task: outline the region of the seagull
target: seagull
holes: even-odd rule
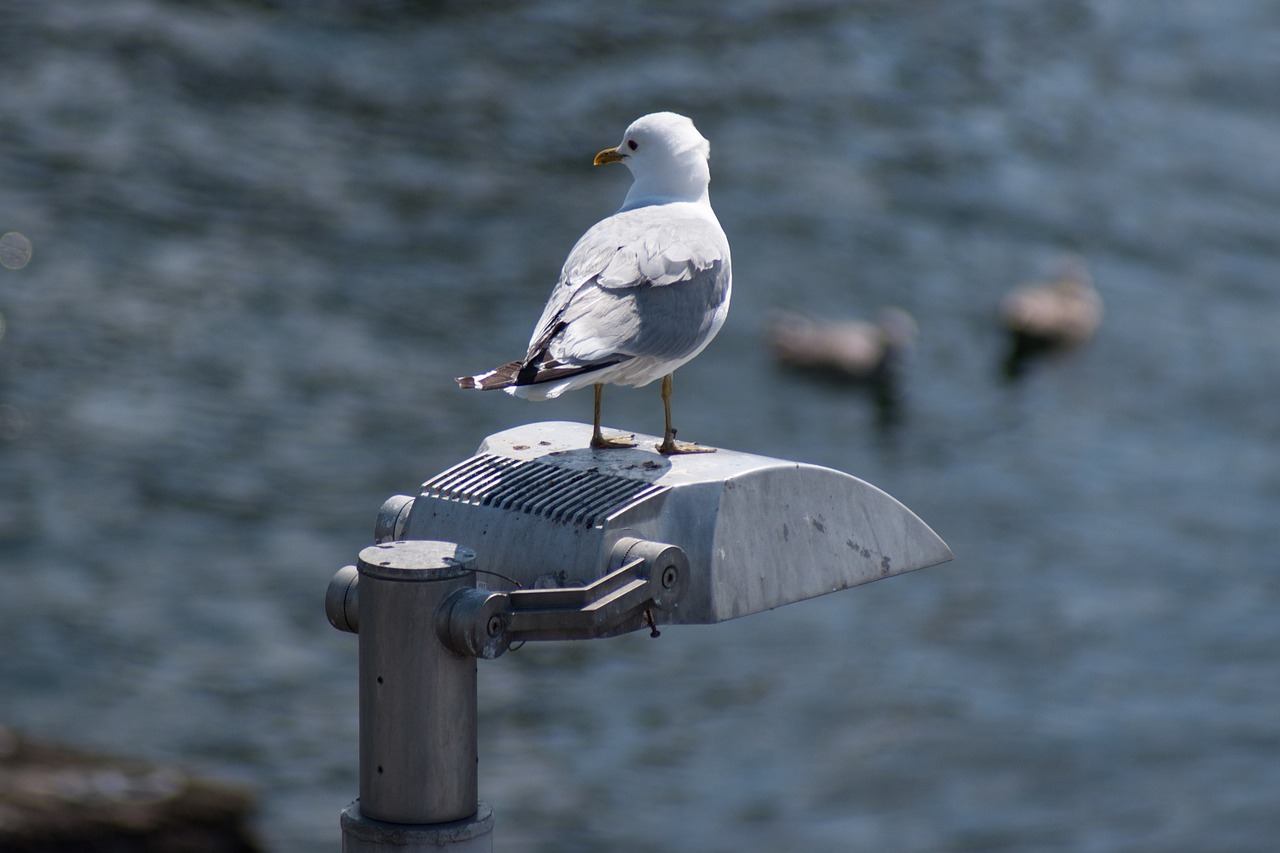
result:
[[[657,450],[663,454],[714,452],[714,448],[675,440],[670,407],[673,371],[700,354],[723,326],[731,299],[731,268],[729,243],[712,209],[709,196],[709,144],[689,118],[669,111],[639,117],[628,127],[619,146],[598,152],[593,165],[623,163],[634,179],[620,210],[591,227],[572,248],[532,335],[525,357],[486,372],[456,379],[461,389],[504,390],[511,395],[534,400],[553,399],[568,391],[593,385],[595,394],[592,447],[599,449],[634,447],[635,443],[622,438],[604,438],[600,428],[603,385],[644,386],[660,378],[666,430]]]

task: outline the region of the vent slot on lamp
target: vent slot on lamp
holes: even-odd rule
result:
[[[598,527],[610,513],[626,505],[665,491],[665,487],[617,475],[588,470],[573,470],[530,460],[522,460],[482,453],[456,465],[423,484],[421,494],[426,498],[525,513],[556,522],[586,527]]]

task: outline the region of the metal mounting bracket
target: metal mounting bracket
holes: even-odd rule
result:
[[[632,630],[639,616],[654,609],[667,611],[677,608],[690,568],[684,551],[677,546],[626,537],[615,543],[609,565],[618,567],[588,585],[543,589],[523,589],[501,592],[471,588],[455,590],[441,605],[436,617],[437,634],[444,646],[459,654],[493,660],[513,645],[528,640],[562,640],[604,638]]]

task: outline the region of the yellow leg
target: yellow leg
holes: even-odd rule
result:
[[[606,439],[602,436],[601,427],[601,404],[603,388],[603,384],[597,383],[594,387],[594,409],[593,432],[590,447],[598,449],[611,449],[635,447],[635,443],[620,439]]]
[[[668,374],[663,378],[661,388],[661,396],[664,404],[665,424],[664,440],[657,447],[658,451],[665,455],[715,452],[715,448],[701,446],[693,443],[679,442],[675,440],[676,431],[672,424],[670,401],[672,392],[672,374]]]

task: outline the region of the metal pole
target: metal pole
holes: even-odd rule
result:
[[[437,636],[435,614],[441,602],[453,591],[474,586],[474,552],[453,543],[426,541],[394,541],[363,549],[358,559],[359,620],[360,799],[342,814],[344,853],[383,853],[387,850],[491,852],[492,811],[478,800],[477,757],[477,678],[475,658],[458,655],[443,647]]]

